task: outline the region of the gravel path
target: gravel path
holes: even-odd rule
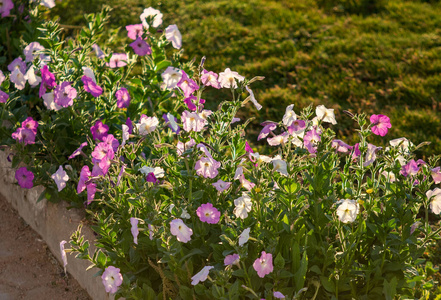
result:
[[[43,240],[24,221],[4,198],[0,196],[0,300],[31,299],[46,299],[81,300],[87,300],[91,299],[88,295],[70,275],[65,275],[62,267],[52,254]]]

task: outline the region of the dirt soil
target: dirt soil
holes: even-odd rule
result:
[[[70,275],[65,275],[62,267],[50,251],[47,245],[35,231],[28,225],[24,221],[4,198],[0,196],[0,300],[31,299],[37,300],[42,299],[87,300],[91,299],[88,295]]]

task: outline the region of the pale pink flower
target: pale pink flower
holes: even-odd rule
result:
[[[10,81],[14,83],[15,84],[15,88],[19,90],[23,90],[25,88],[26,82],[25,75],[20,71],[21,70],[17,68],[11,73],[10,77]]]
[[[331,144],[331,147],[336,149],[337,152],[348,153],[352,150],[353,147],[349,145],[338,139],[334,139]]]
[[[287,176],[289,175],[287,169],[287,163],[283,160],[282,160],[280,155],[278,155],[274,157],[271,162],[273,163],[273,171],[276,171],[285,176]]]
[[[273,294],[274,297],[278,299],[285,299],[285,297],[281,292],[275,291]]]
[[[232,183],[230,182],[226,182],[222,180],[219,179],[218,181],[212,184],[217,190],[218,192],[222,192],[226,190],[230,187]]]
[[[368,144],[368,150],[366,154],[365,161],[363,164],[364,167],[366,167],[373,163],[376,159],[376,153],[383,148],[379,147],[376,147],[376,146],[372,144]]]
[[[206,120],[201,117],[198,113],[189,112],[185,110],[182,114],[181,119],[183,123],[183,129],[188,132],[192,131],[199,132],[203,130],[205,125],[206,125]]]
[[[176,236],[178,241],[181,242],[186,243],[191,240],[191,236],[193,233],[192,229],[185,225],[185,223],[180,219],[175,219],[170,222],[170,230],[172,235]]]
[[[138,226],[139,220],[136,218],[131,217],[130,219],[131,227],[131,232],[133,236],[133,240],[135,244],[138,244],[138,237],[139,231]]]
[[[221,165],[221,163],[215,160],[214,159],[209,152],[207,148],[203,144],[199,144],[197,147],[199,148],[205,153],[206,157],[203,157],[196,162],[195,166],[196,174],[200,176],[202,176],[206,178],[215,178],[218,174],[218,169]]]
[[[148,21],[147,23],[147,18],[152,17],[153,17],[151,25],[156,28],[161,25],[163,21],[162,20],[163,14],[158,10],[151,7],[144,9],[143,13],[140,15],[140,19],[142,23],[143,26],[147,29],[150,27]]]
[[[234,71],[231,71],[230,68],[226,68],[224,72],[219,73],[219,76],[218,80],[222,88],[237,88],[237,84],[236,79],[240,82],[242,82],[245,78]]]
[[[65,188],[66,187],[66,183],[69,179],[69,177],[66,172],[60,164],[59,168],[51,177],[55,182],[57,186],[59,192]]]
[[[260,278],[264,278],[267,274],[271,273],[273,270],[272,254],[262,251],[261,256],[260,258],[257,258],[253,264],[253,268],[255,269],[257,273]]]
[[[35,75],[35,70],[33,65],[32,64],[24,76],[24,79],[28,81],[28,82],[33,88],[37,86],[37,85],[41,83],[41,77]]]
[[[271,132],[277,128],[277,123],[271,122],[265,122],[260,125],[264,126],[264,127],[261,131],[259,135],[257,140],[259,141],[259,140],[264,138],[268,136],[270,132]]]
[[[288,132],[283,132],[282,134],[274,136],[275,137],[269,138],[267,140],[268,144],[271,146],[283,145],[284,144],[288,141],[289,136]]]
[[[211,203],[205,203],[207,204],[202,204],[196,211],[196,213],[199,218],[201,222],[205,222],[209,224],[216,224],[219,222],[220,218],[220,211],[214,207]]]
[[[412,160],[408,162],[405,166],[404,165],[399,173],[406,177],[409,176],[413,176],[417,174],[420,169],[421,168],[417,166],[419,165],[412,159]]]
[[[127,54],[123,53],[113,53],[110,59],[109,63],[107,63],[105,64],[111,68],[116,68],[123,67],[127,65],[127,61],[128,59]]]
[[[123,278],[120,272],[120,269],[112,266],[108,266],[105,270],[102,275],[102,281],[104,286],[107,293],[109,293],[113,294],[117,292],[118,288],[122,283],[123,282]]]
[[[182,36],[177,26],[175,25],[170,25],[166,28],[165,33],[166,39],[171,42],[173,47],[177,49],[180,49],[182,46]]]
[[[200,282],[202,282],[206,280],[209,274],[209,271],[215,267],[211,266],[205,266],[202,270],[191,278],[192,280],[191,284],[193,285],[197,285]]]
[[[431,169],[431,175],[433,179],[435,184],[437,184],[441,182],[441,174],[440,169],[441,169],[440,167],[436,167],[436,168]]]
[[[196,142],[192,138],[187,142],[185,144],[180,141],[178,141],[177,146],[177,153],[180,157],[186,151],[190,149],[196,145]]]
[[[55,103],[54,98],[54,92],[49,92],[51,93],[45,93],[42,97],[44,101],[44,104],[48,110],[52,110],[57,111],[63,108],[59,105]]]
[[[285,126],[290,126],[296,119],[297,121],[297,116],[293,109],[294,105],[295,104],[290,104],[292,105],[287,106],[285,113],[283,117],[282,121]]]
[[[39,43],[37,42],[32,42],[26,46],[23,51],[23,52],[25,56],[25,61],[28,62],[33,62],[33,61],[38,55],[33,53],[46,49]]]
[[[181,80],[182,74],[180,69],[174,68],[170,66],[161,74],[163,80],[165,84],[167,89],[172,89],[176,88],[179,81]]]
[[[232,255],[227,255],[224,260],[224,264],[225,266],[232,265],[234,264],[239,265],[240,258],[239,254],[230,254]]]
[[[141,122],[137,124],[137,129],[138,127],[139,134],[145,136],[145,135],[149,134],[155,130],[159,123],[159,120],[155,117],[147,117],[146,115],[142,114],[140,121]]]
[[[128,32],[128,34],[127,34],[130,39],[135,40],[139,37],[142,37],[144,31],[143,26],[142,24],[134,24],[132,25],[128,25],[125,27]]]
[[[204,69],[202,72],[201,80],[204,85],[207,86],[211,86],[217,89],[220,89],[220,85],[218,81],[218,74],[215,73],[211,71],[208,71]]]

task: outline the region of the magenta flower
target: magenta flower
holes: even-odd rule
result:
[[[6,103],[9,98],[9,95],[6,93],[0,90],[0,103]]]
[[[92,78],[89,77],[84,75],[81,79],[84,85],[84,87],[85,91],[90,93],[93,97],[98,97],[103,93],[103,89],[94,82]]]
[[[138,37],[142,37],[144,31],[143,26],[142,24],[134,24],[132,25],[128,25],[125,27],[128,32],[127,36],[131,39],[135,41]]]
[[[256,271],[258,275],[260,278],[264,278],[264,276],[272,272],[273,270],[272,254],[262,251],[261,256],[260,258],[256,259],[254,263],[253,262],[253,267]]]
[[[224,264],[225,266],[232,265],[234,264],[239,265],[239,262],[240,258],[239,254],[230,254],[232,255],[227,255],[224,260]]]
[[[153,172],[151,172],[147,174],[146,179],[147,182],[150,182],[154,184],[158,184],[159,182],[159,180],[158,180]]]
[[[114,157],[114,152],[112,148],[112,146],[107,143],[103,142],[100,142],[95,148],[91,155],[94,158],[97,160],[109,159],[113,159]]]
[[[373,126],[372,125],[371,131],[376,135],[385,136],[387,133],[389,128],[391,128],[390,118],[382,114],[376,115],[375,114],[370,117],[370,122],[371,122]]]
[[[309,153],[313,154],[317,152],[317,145],[321,138],[318,132],[314,129],[312,129],[305,134],[304,139],[304,146],[308,149]]]
[[[15,177],[18,182],[18,184],[23,188],[30,189],[34,186],[33,185],[34,174],[25,167],[18,168],[15,174]]]
[[[181,70],[182,76],[180,80],[177,84],[178,87],[181,88],[184,94],[184,97],[187,98],[195,91],[199,89],[199,87],[195,81],[189,78],[185,71]]]
[[[259,135],[257,140],[259,141],[261,139],[266,138],[269,134],[271,132],[277,128],[277,123],[271,122],[265,122],[260,125],[264,126],[264,127],[261,131]]]
[[[79,181],[77,187],[77,192],[78,194],[85,190],[86,188],[86,183],[91,175],[91,173],[88,166],[86,165],[82,167],[80,174]]]
[[[185,243],[186,243],[191,240],[191,236],[193,233],[192,229],[185,225],[185,223],[180,219],[175,219],[170,222],[170,230],[172,235],[176,236],[178,241]]]
[[[40,98],[46,93],[47,89],[51,89],[57,86],[54,74],[52,74],[49,70],[47,65],[45,65],[41,70],[41,82],[39,90],[39,96]]]
[[[77,92],[75,88],[71,86],[70,82],[63,82],[55,88],[54,93],[54,99],[55,103],[63,107],[68,107],[73,105],[73,99],[75,99],[77,95]]]
[[[101,277],[102,279],[103,284],[107,293],[109,293],[113,294],[117,292],[118,288],[122,283],[123,282],[123,278],[120,272],[120,269],[112,266],[110,266],[106,268]]]
[[[248,142],[246,140],[245,147],[245,151],[248,153],[254,153],[254,152]]]
[[[408,162],[405,166],[404,165],[399,173],[406,177],[410,175],[411,176],[413,176],[417,174],[420,169],[415,161],[415,160],[412,159],[412,160]]]
[[[130,95],[127,89],[123,87],[122,88],[118,90],[115,94],[115,95],[117,99],[117,107],[120,108],[125,108],[129,107],[129,106],[131,99]]]
[[[218,181],[212,184],[216,189],[217,191],[222,192],[226,190],[230,187],[232,183],[230,182],[226,182],[222,180],[219,179]]]
[[[101,122],[101,120],[97,120],[93,126],[90,129],[91,132],[94,140],[98,140],[102,141],[105,136],[107,136],[109,129],[109,127]]]
[[[188,96],[190,97],[184,98],[183,102],[187,105],[188,109],[192,111],[196,111],[197,109],[196,105],[193,103],[197,101],[197,97],[196,97],[193,95]]]
[[[37,134],[38,122],[31,117],[29,117],[24,121],[22,123],[22,128],[24,128],[32,130],[35,133],[33,134]]]
[[[126,124],[129,130],[129,132],[128,130],[129,134],[132,134],[133,132],[133,127],[134,129],[133,123],[129,117],[128,117],[126,121]]]
[[[219,222],[220,218],[220,214],[219,210],[214,207],[211,203],[205,203],[207,204],[202,204],[196,211],[197,216],[199,217],[202,222],[205,222],[211,224],[216,224]]]
[[[128,45],[131,47],[132,47],[135,53],[136,54],[140,56],[150,55],[152,52],[151,48],[146,41],[139,37],[135,40],[135,41]]]
[[[130,219],[131,227],[131,232],[133,236],[135,245],[136,244],[138,244],[138,237],[139,231],[138,226],[139,220],[136,218],[131,217]]]
[[[172,115],[171,113],[166,113],[168,114],[163,114],[163,118],[167,124],[170,129],[175,133],[177,134],[180,132],[180,128],[177,122],[177,118]]]
[[[90,183],[86,186],[87,190],[87,200],[86,204],[89,205],[94,199],[96,191],[96,184],[94,183]]]
[[[355,159],[361,155],[361,151],[359,149],[359,143],[357,143],[353,146],[352,159]]]
[[[113,53],[109,63],[107,63],[105,64],[111,68],[116,68],[123,67],[127,65],[127,55],[124,53]]]
[[[35,139],[36,135],[32,130],[25,128],[20,127],[13,133],[12,134],[12,138],[16,140],[20,143],[24,143],[24,145],[33,144],[35,143]]]
[[[208,71],[204,69],[202,72],[201,80],[204,85],[207,86],[211,86],[217,89],[220,89],[221,87],[219,82],[218,81],[218,74],[215,73],[211,71]]]
[[[115,152],[116,153],[119,146],[119,141],[117,139],[116,140],[112,134],[108,134],[108,135],[104,137],[102,141],[105,143],[109,144],[112,148],[114,153]]]
[[[69,160],[81,154],[82,150],[87,144],[87,142],[85,142],[81,144],[79,148],[74,151],[69,157],[68,160]]]
[[[12,0],[2,0],[2,5],[0,6],[0,10],[1,16],[2,18],[6,17],[10,15],[10,11],[14,8],[14,2],[13,4]]]

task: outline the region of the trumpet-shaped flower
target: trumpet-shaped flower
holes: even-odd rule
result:
[[[83,82],[85,91],[89,93],[94,97],[98,97],[103,93],[103,89],[99,86],[96,83],[93,79],[89,77],[84,75],[83,77],[82,75],[81,81]]]
[[[376,135],[385,136],[387,133],[389,128],[391,128],[390,118],[382,114],[376,115],[375,114],[370,117],[370,121],[373,126],[372,125],[371,131]]]
[[[177,152],[179,156],[182,156],[183,153],[196,145],[196,141],[195,143],[194,139],[190,139],[188,142],[184,143],[183,143],[180,141],[178,141],[177,146]]]
[[[250,232],[251,228],[246,228],[239,236],[238,243],[241,248],[247,241],[248,241],[250,236]]]
[[[287,163],[283,160],[282,160],[280,155],[277,155],[277,156],[273,158],[271,162],[273,163],[274,171],[276,171],[285,176],[287,176],[289,175],[287,169]]]
[[[194,113],[186,111],[185,110],[182,114],[181,119],[183,123],[183,129],[187,132],[193,131],[195,132],[199,132],[203,130],[206,124],[206,120],[199,115],[198,113]]]
[[[222,180],[219,179],[217,182],[211,184],[216,188],[217,191],[221,193],[226,190],[230,187],[232,183],[230,182],[226,182]]]
[[[177,26],[175,25],[170,25],[166,28],[165,35],[167,40],[171,42],[173,47],[177,49],[180,49],[182,46],[182,36]]]
[[[433,189],[435,190],[430,190],[426,192],[426,195],[427,197],[430,201],[430,208],[434,214],[440,214],[441,212],[441,189],[437,188]]]
[[[6,77],[2,71],[0,69],[0,85],[3,83],[6,78]]]
[[[69,160],[81,154],[82,150],[87,144],[87,142],[83,142],[78,149],[77,149],[69,156],[68,160]]]
[[[83,166],[80,173],[79,180],[77,187],[77,193],[79,194],[86,189],[86,183],[89,179],[91,175],[92,175],[88,166],[86,165],[84,166]]]
[[[173,89],[177,87],[178,82],[180,82],[182,75],[181,70],[176,68],[171,67],[167,67],[167,68],[161,75],[163,80],[165,84],[167,89]]]
[[[240,258],[239,254],[230,254],[232,255],[227,255],[224,260],[224,264],[225,266],[232,265],[234,264],[239,265]]]
[[[109,63],[107,63],[105,64],[111,68],[116,68],[123,67],[127,65],[127,62],[126,62],[128,59],[127,54],[123,53],[113,53],[110,59]]]
[[[253,264],[253,267],[257,273],[260,278],[264,278],[267,274],[271,273],[273,270],[272,254],[262,251],[261,256],[260,258],[257,258]]]
[[[197,110],[197,106],[195,104],[196,100],[197,102],[197,97],[193,96],[195,95],[190,95],[190,96],[184,99],[183,101],[187,106],[190,111],[195,111]]]
[[[282,134],[274,136],[275,137],[269,138],[267,140],[268,144],[271,146],[283,145],[284,144],[288,141],[289,136],[288,132],[283,132]]]
[[[59,168],[51,177],[55,182],[57,186],[59,192],[65,188],[66,187],[66,183],[69,179],[69,177],[66,172],[60,164]]]
[[[88,67],[83,66],[82,68],[83,70],[83,76],[86,76],[90,78],[95,84],[96,82],[96,78],[92,69]]]
[[[142,114],[140,121],[141,122],[137,124],[137,128],[140,135],[144,136],[148,134],[149,134],[155,130],[159,123],[159,120],[155,117],[147,117],[146,115]]]
[[[107,293],[109,293],[113,294],[117,292],[118,288],[122,283],[123,282],[123,278],[120,272],[120,269],[112,266],[108,266],[105,270],[102,275],[102,281],[104,286]]]
[[[135,40],[139,37],[142,37],[144,31],[143,26],[142,24],[134,24],[132,25],[128,25],[125,27],[128,32],[128,34],[127,34],[130,39]]]
[[[372,144],[368,144],[368,149],[366,155],[365,161],[363,164],[364,167],[366,167],[372,164],[376,159],[376,153],[383,148],[379,147],[376,147],[376,146]]]
[[[286,298],[281,292],[275,291],[273,294],[274,298],[280,299],[284,299]]]
[[[75,99],[77,95],[77,93],[76,89],[71,86],[70,82],[63,82],[55,88],[54,93],[54,100],[56,104],[62,107],[68,107],[73,105],[73,99]]]
[[[303,142],[305,147],[308,149],[309,153],[311,153],[312,154],[317,152],[317,145],[320,140],[321,142],[321,138],[318,132],[314,129],[312,129],[305,134]]]
[[[170,113],[166,113],[168,114],[163,114],[163,118],[166,122],[168,126],[173,132],[177,134],[180,132],[180,128],[177,122],[177,118]]]
[[[235,207],[233,212],[237,218],[239,218],[244,219],[248,217],[248,213],[251,211],[252,205],[251,198],[245,193],[243,193],[242,196],[234,200]]]
[[[396,181],[395,173],[391,172],[384,171],[380,173],[388,180],[388,181],[392,183]]]
[[[14,8],[14,4],[12,0],[2,0],[2,5],[0,5],[0,13],[2,18],[6,17],[10,15],[10,11]]]
[[[23,52],[25,56],[25,61],[28,62],[33,62],[33,61],[37,56],[38,55],[34,54],[35,52],[40,51],[45,49],[40,43],[36,42],[32,42],[26,46],[23,51]]]
[[[97,44],[93,44],[92,47],[92,48],[95,52],[96,55],[98,59],[102,59],[106,57],[106,56],[102,50]]]
[[[195,91],[199,89],[199,87],[195,81],[189,78],[187,74],[182,70],[181,72],[182,74],[180,81],[177,84],[178,87],[183,91],[185,99],[186,98],[188,98]]]
[[[122,86],[115,94],[115,95],[117,99],[117,107],[120,108],[125,108],[129,107],[129,106],[131,99],[130,95],[127,89],[123,87]]]
[[[272,158],[268,156],[262,155],[260,155],[257,151],[256,153],[252,152],[253,153],[249,153],[250,160],[254,162],[255,163],[259,164],[264,163],[268,163],[272,162]]]
[[[191,284],[193,285],[197,285],[200,282],[202,282],[206,280],[209,274],[209,271],[215,267],[212,266],[205,266],[200,272],[196,274],[191,278],[192,280]]]
[[[205,222],[211,224],[216,224],[219,222],[220,218],[220,211],[214,207],[211,203],[205,203],[207,204],[202,204],[196,211],[197,216],[198,216],[201,221],[201,222]]]
[[[154,168],[146,166],[144,166],[138,170],[146,176],[151,173],[153,173],[156,178],[162,178],[165,176],[165,172],[163,168],[159,167],[154,167]]]
[[[9,95],[6,93],[0,90],[0,103],[6,103],[9,98]]]
[[[19,57],[15,59],[7,66],[8,69],[11,73],[18,69],[23,74],[27,73],[26,72],[26,64],[21,57]]]
[[[335,148],[337,152],[345,153],[349,153],[352,149],[353,147],[349,145],[338,139],[334,139],[331,144],[332,148]]]
[[[250,100],[254,105],[257,110],[260,110],[262,107],[263,106],[259,104],[256,99],[252,90],[247,86],[245,86],[246,90],[249,92],[250,96],[249,95],[250,99]]]
[[[28,129],[32,130],[34,134],[37,134],[38,124],[38,122],[31,117],[29,117],[24,121],[22,123],[22,127]]]
[[[102,122],[101,120],[97,120],[94,125],[90,128],[91,133],[94,140],[98,140],[102,141],[104,137],[108,135],[109,127],[103,123]]]
[[[66,273],[66,267],[68,262],[67,261],[66,250],[65,252],[64,245],[68,242],[64,240],[60,242],[60,252],[63,263],[64,272]]]
[[[138,226],[139,220],[136,218],[131,217],[130,219],[131,227],[131,232],[133,236],[133,240],[135,244],[138,244],[138,237],[139,231]]]
[[[140,56],[150,55],[152,52],[152,50],[150,46],[146,41],[139,37],[135,40],[135,41],[128,45],[131,47],[132,47],[135,53],[136,54]]]
[[[293,110],[294,104],[290,104],[292,105],[287,106],[285,113],[282,120],[284,125],[286,126],[290,126],[297,118],[296,114]]]
[[[407,139],[408,138],[403,137],[401,138],[394,139],[389,141],[389,144],[393,147],[398,147],[401,151],[402,152],[408,152],[409,150],[409,146],[413,145],[414,144]]]
[[[162,20],[163,14],[158,10],[151,7],[144,9],[143,13],[140,15],[140,19],[142,23],[143,26],[147,29],[150,27],[147,21],[147,18],[152,17],[153,17],[151,25],[156,28],[161,25],[163,21]]]
[[[19,90],[23,90],[25,88],[26,82],[25,75],[17,68],[18,69],[14,69],[10,76],[10,81],[14,83],[15,84],[15,88]]]
[[[33,131],[27,128],[20,127],[13,133],[12,134],[12,138],[16,140],[20,143],[24,143],[24,145],[33,144],[35,143],[35,139],[36,135]]]
[[[52,74],[49,70],[47,65],[44,65],[42,69],[41,70],[41,82],[39,90],[39,97],[41,97],[46,93],[47,89],[51,89],[55,87],[56,87],[57,84],[56,83],[54,74]]]
[[[277,123],[271,122],[265,122],[260,125],[264,126],[264,127],[261,131],[259,135],[257,140],[259,141],[261,139],[266,138],[269,134],[271,132],[277,128]]]
[[[218,174],[218,169],[221,165],[221,163],[215,160],[211,155],[207,149],[204,144],[199,144],[198,147],[199,148],[205,153],[206,157],[203,157],[196,162],[195,167],[196,173],[197,175],[202,176],[206,178],[215,178]]]
[[[440,167],[436,167],[436,168],[431,169],[431,173],[432,179],[433,179],[435,184],[437,184],[441,182],[441,173],[440,169],[441,169]]]
[[[94,199],[96,192],[96,184],[92,182],[92,183],[87,184],[86,188],[87,192],[87,199],[86,204],[89,205]]]
[[[412,160],[408,162],[405,166],[403,166],[400,172],[403,176],[407,177],[408,176],[413,176],[417,174],[420,169],[420,168],[413,158]]]
[[[176,236],[178,241],[181,242],[186,243],[191,240],[191,236],[193,233],[192,229],[185,225],[185,223],[180,219],[175,219],[170,222],[170,230],[172,235]]]
[[[359,205],[356,200],[345,199],[343,200],[339,200],[340,204],[337,209],[337,215],[340,221],[344,223],[350,223],[354,222],[359,212]]]
[[[15,177],[19,185],[23,188],[30,189],[33,187],[33,183],[34,175],[32,171],[27,170],[27,168],[25,167],[21,167],[16,171],[15,176]]]
[[[217,89],[220,89],[221,87],[219,82],[218,81],[218,74],[215,73],[211,71],[208,71],[204,69],[202,72],[201,80],[204,86],[211,86]]]
[[[36,76],[34,67],[32,64],[24,76],[24,79],[28,81],[28,82],[33,88],[37,86],[37,85],[41,83],[41,77],[37,76]]]
[[[218,80],[222,88],[237,88],[237,84],[236,80],[240,81],[241,82],[246,78],[233,71],[231,71],[230,68],[226,68],[224,72],[219,73],[219,77]]]
[[[327,109],[324,105],[320,105],[316,107],[316,112],[317,118],[323,122],[327,122],[333,124],[333,125],[337,124],[336,120],[335,119],[334,109]]]

